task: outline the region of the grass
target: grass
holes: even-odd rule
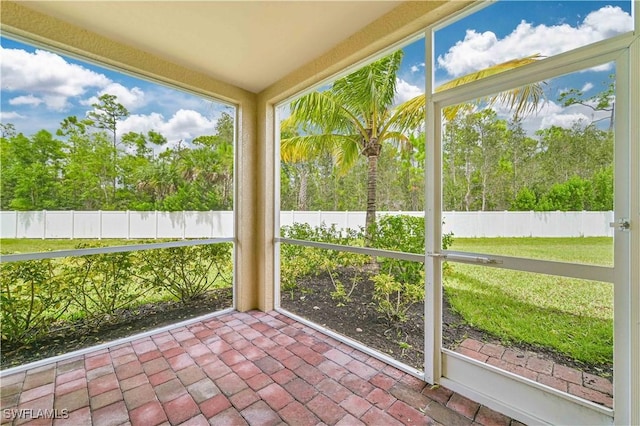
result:
[[[104,239],[100,240],[86,239],[10,239],[4,238],[0,240],[0,253],[5,254],[31,253],[40,252],[66,250],[75,249],[80,244],[98,244],[102,246],[120,246],[124,245],[139,244],[150,240],[116,239]],[[158,243],[166,240],[157,240]]]
[[[609,266],[613,266],[613,239],[608,237],[557,238],[457,238],[455,236],[450,250],[474,252],[537,259]]]
[[[551,348],[581,361],[593,364],[611,364],[613,354],[613,284],[509,270],[453,263],[451,272],[445,276],[445,289],[452,307],[472,325],[489,332],[507,341],[519,341]],[[488,238],[484,239],[455,239],[452,249],[456,250],[580,263],[612,265],[612,240],[607,238]]]

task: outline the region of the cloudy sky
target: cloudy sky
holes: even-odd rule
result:
[[[100,95],[107,93],[116,95],[118,99],[130,112],[130,116],[119,124],[119,132],[157,130],[174,143],[201,135],[213,133],[216,121],[224,111],[233,112],[229,107],[182,92],[7,39],[0,38],[0,54],[2,79],[0,119],[2,123],[12,123],[17,131],[29,136],[42,128],[54,133],[63,119],[71,115],[83,117]],[[549,56],[629,31],[632,27],[631,1],[532,1],[500,1],[437,32],[435,36],[435,79],[437,84],[499,62],[536,53]],[[571,87],[583,89],[588,97],[606,88],[608,77],[613,71],[610,65],[598,68],[545,82],[548,102],[537,119],[528,124],[530,130],[552,124],[569,125],[577,118],[592,119],[592,112],[583,107],[563,108],[554,101],[561,91]],[[424,92],[425,73],[424,39],[405,47],[405,55],[398,81],[398,103]]]
[[[2,37],[0,50],[2,83],[1,90],[2,97],[0,115],[2,123],[12,123],[18,132],[30,135],[43,128],[55,134],[62,119],[72,115],[83,117],[92,109],[91,105],[98,102],[98,97],[106,93],[118,96],[117,100],[128,109],[130,116],[118,124],[118,133],[123,134],[130,131],[143,132],[154,130],[166,136],[172,145],[181,140],[188,141],[200,135],[214,134],[215,123],[223,112],[233,113],[233,108],[184,92],[139,79],[8,39]]]
[[[435,61],[435,82],[436,86],[457,77],[512,59],[537,54],[548,57],[630,31],[633,27],[631,1],[499,1],[436,32],[434,39]],[[578,119],[591,120],[601,118],[602,114],[594,114],[589,108],[577,105],[565,108],[557,102],[557,95],[570,88],[582,89],[586,97],[590,97],[606,89],[609,83],[609,75],[615,72],[613,64],[603,64],[603,66],[546,81],[544,85],[547,102],[536,117],[530,117],[524,127],[531,132],[552,125],[569,127]],[[424,39],[405,48],[404,66],[399,76],[397,102],[401,102],[424,92]],[[507,110],[498,107],[496,111],[506,117]]]

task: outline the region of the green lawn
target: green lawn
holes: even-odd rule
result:
[[[560,238],[458,238],[454,236],[453,243],[449,250],[474,252],[546,260],[612,266],[613,262],[613,239],[608,237]]]
[[[116,239],[104,239],[100,240],[86,239],[8,239],[4,238],[0,240],[0,253],[5,254],[30,253],[39,252],[76,249],[79,244],[98,244],[102,246],[120,246],[124,245],[139,244],[150,240]],[[160,242],[168,240],[154,240],[154,242]]]
[[[613,284],[456,263],[451,263],[452,271],[445,276],[445,290],[451,304],[470,324],[494,334],[507,341],[520,341],[550,347],[581,361],[598,364],[612,362],[613,344]],[[463,239],[454,239],[452,250],[466,251],[581,263],[612,265],[612,240],[608,238],[509,238]]]

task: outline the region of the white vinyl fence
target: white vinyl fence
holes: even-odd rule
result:
[[[133,211],[4,211],[0,213],[0,238],[85,239],[120,238],[124,239],[187,238],[202,238],[233,237],[233,211],[138,212]],[[443,212],[444,233],[453,232],[455,237],[556,237],[613,236],[613,230],[608,224],[613,221],[613,212],[532,212],[505,212]],[[338,229],[348,228],[357,229],[365,225],[365,212],[325,211],[282,211],[280,217],[281,226],[290,225],[295,222],[318,226],[323,223],[328,226],[335,224]],[[399,215],[423,216],[423,212],[378,212],[379,216],[387,214]]]
[[[183,211],[177,212],[141,211],[4,211],[0,213],[0,236],[4,238],[81,239],[104,239],[108,238],[129,239],[186,238],[202,238],[233,237],[233,211]]]
[[[599,212],[580,211],[574,212],[542,212],[526,211],[520,212],[504,211],[494,212],[478,211],[476,212],[443,212],[443,233],[453,232],[455,237],[570,237],[613,236],[613,229],[608,224],[613,221],[613,211]],[[335,223],[337,228],[358,228],[365,225],[366,212],[296,211],[282,211],[280,216],[281,226],[297,223],[307,223],[314,227],[324,223],[328,226]],[[378,212],[378,217],[386,214],[391,215],[406,215],[422,217],[424,212],[396,211],[398,212]]]

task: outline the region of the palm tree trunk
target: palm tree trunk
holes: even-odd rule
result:
[[[376,196],[377,174],[377,167],[378,155],[371,155],[367,157],[368,161],[367,186],[367,200],[365,238],[365,245],[369,247],[371,240],[371,232],[376,221]]]
[[[308,190],[307,192],[308,184],[308,171],[303,164],[299,169],[300,185],[298,195],[298,200],[297,204],[298,210],[306,211],[308,207]]]

